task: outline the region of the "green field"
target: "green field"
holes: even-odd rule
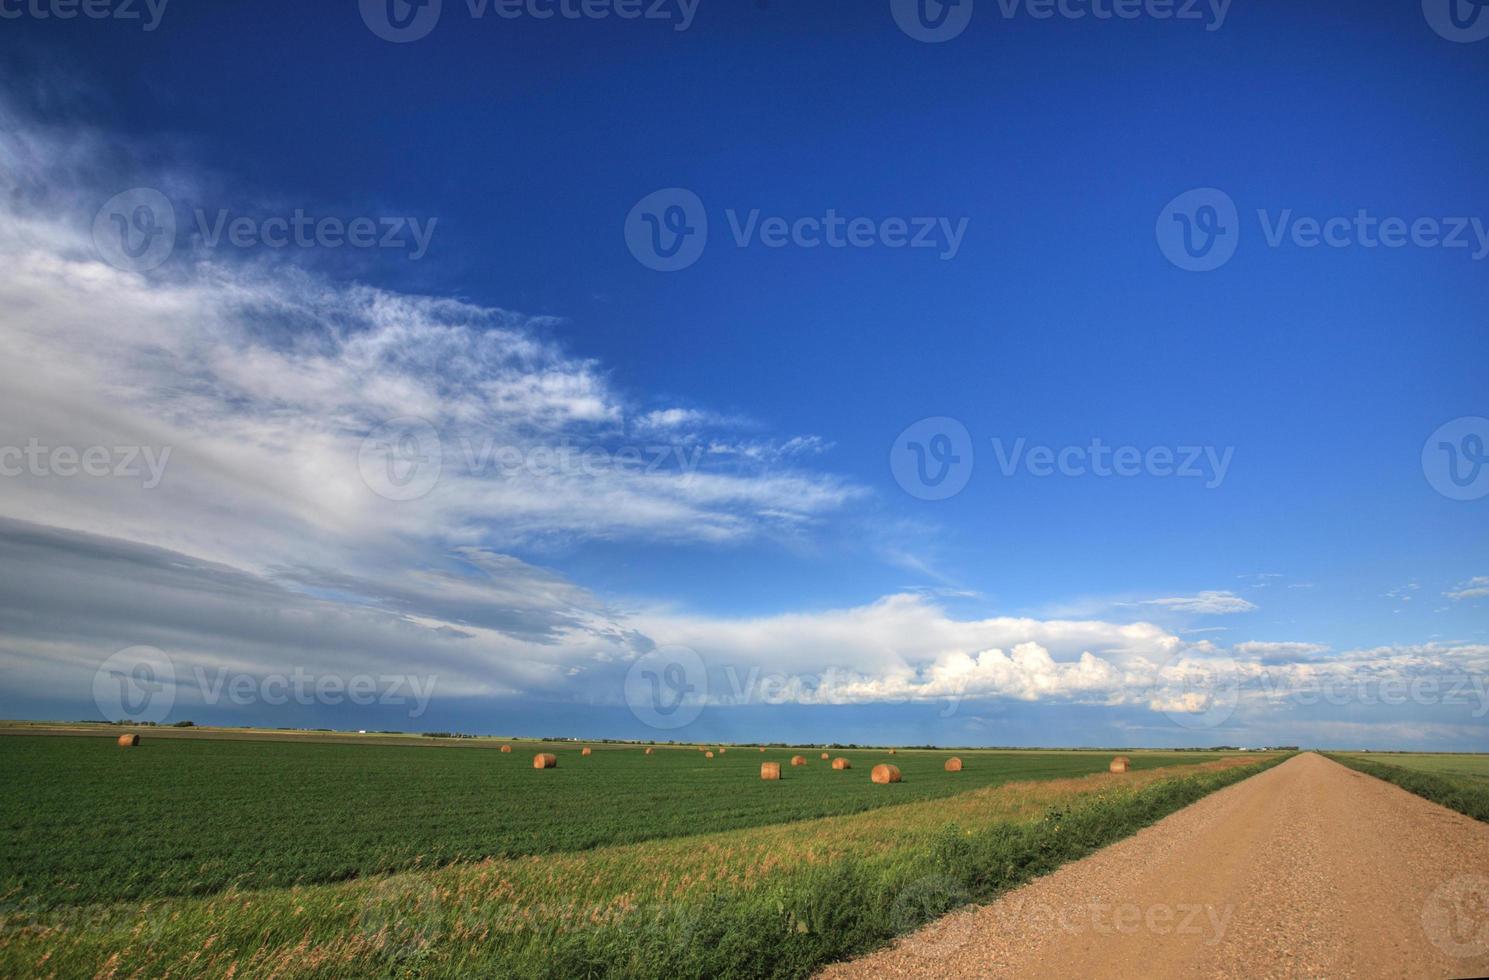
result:
[[[950,751],[842,751],[855,768],[832,772],[817,749],[802,749],[810,765],[786,771],[781,784],[757,779],[761,760],[788,762],[793,750],[736,748],[707,761],[697,749],[659,747],[648,757],[639,746],[596,746],[586,759],[573,743],[540,746],[561,758],[555,771],[530,768],[537,743],[521,743],[508,755],[494,746],[427,745],[161,737],[147,734],[139,747],[121,751],[108,736],[0,736],[0,827],[0,894],[45,907],[218,892],[228,887],[261,888],[325,882],[475,859],[561,852],[860,812],[889,804],[937,798],[1014,780],[1038,780],[1102,772],[1112,756],[1107,752],[958,752],[967,769],[954,775],[941,768]],[[1216,758],[1198,753],[1134,753],[1134,770]],[[887,787],[870,784],[867,770],[882,760],[898,764],[905,782]]]
[[[888,751],[844,751],[856,768],[832,772],[815,749],[778,784],[757,779],[761,759],[787,761],[793,750],[737,748],[708,761],[695,749],[596,746],[588,759],[572,744],[559,745],[560,768],[542,773],[529,768],[534,742],[502,755],[491,742],[403,744],[405,739],[179,737],[160,732],[130,750],[97,736],[0,736],[5,834],[0,899],[0,976],[301,977],[806,977],[835,959],[863,952],[965,902],[984,900],[1128,834],[1284,758],[1281,754],[1130,753],[1136,772],[1106,774],[1110,753],[957,751],[968,767],[959,775],[943,772],[947,752],[899,751],[903,784],[875,787],[867,770]]]
[[[1338,753],[1335,757],[1346,757],[1473,781],[1480,781],[1489,786],[1489,755],[1467,754],[1381,753]]]
[[[1330,757],[1357,770],[1390,782],[1416,794],[1479,820],[1489,822],[1489,755],[1466,754],[1360,753],[1329,753]]]

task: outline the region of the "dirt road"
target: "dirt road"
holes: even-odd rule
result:
[[[1489,827],[1314,754],[1304,754],[1258,776],[1229,787],[1109,848],[985,905],[947,916],[877,953],[829,968],[824,977],[921,977],[943,979],[965,977],[1464,977],[1489,975]]]

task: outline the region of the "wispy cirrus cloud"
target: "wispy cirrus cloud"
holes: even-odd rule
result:
[[[1254,659],[1262,663],[1285,663],[1314,661],[1328,653],[1331,648],[1326,644],[1291,641],[1247,641],[1235,644],[1233,651],[1243,658]]]
[[[1476,576],[1456,586],[1451,590],[1444,593],[1445,597],[1455,601],[1489,597],[1489,576]]]
[[[169,483],[153,500],[112,497],[24,477],[12,481],[11,515],[31,519],[62,516],[73,527],[132,529],[139,537],[191,548],[191,512],[213,499],[218,521],[240,515],[268,562],[275,547],[293,551],[307,524],[356,538],[400,535],[457,544],[504,546],[555,539],[702,541],[720,543],[801,531],[839,511],[864,491],[822,469],[797,466],[823,444],[814,437],[734,439],[732,419],[695,409],[646,410],[595,361],[568,353],[555,338],[558,322],[449,299],[334,282],[284,263],[188,252],[145,276],[106,265],[91,248],[83,202],[102,203],[111,188],[82,187],[75,168],[47,166],[63,141],[18,131],[6,134],[5,159],[26,163],[9,176],[0,251],[8,273],[0,283],[4,338],[16,381],[0,397],[0,440],[73,445],[133,438],[174,447]],[[406,417],[428,421],[441,438],[444,464],[436,487],[422,500],[391,503],[369,492],[357,465],[363,439],[383,422]]]
[[[1175,612],[1203,615],[1226,615],[1253,611],[1259,608],[1250,601],[1227,590],[1205,590],[1189,596],[1177,596],[1143,600],[1141,604],[1158,607]]]

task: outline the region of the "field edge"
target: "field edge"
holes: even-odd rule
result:
[[[1325,752],[1320,755],[1353,770],[1387,782],[1415,795],[1479,821],[1489,823],[1489,793],[1468,783],[1442,774],[1361,758],[1351,754]]]

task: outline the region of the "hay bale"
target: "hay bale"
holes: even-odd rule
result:
[[[830,758],[830,753],[824,751],[821,755],[822,760],[826,760]]]
[[[959,757],[952,757],[945,762],[944,769],[948,772],[960,772],[963,768],[963,764]]]
[[[705,751],[705,758],[710,759],[714,759],[714,752],[710,751]]]
[[[835,770],[846,770],[851,769],[851,764],[848,759],[841,757],[832,760],[831,768]]]
[[[644,751],[644,755],[652,755],[654,751],[652,747],[646,747]]]
[[[533,765],[535,769],[547,769],[556,768],[558,762],[557,755],[550,753],[540,753],[535,755]]]
[[[791,759],[791,766],[803,766],[807,764],[807,760],[804,756],[798,755],[794,755]]]
[[[871,774],[871,782],[879,784],[897,783],[901,781],[901,772],[896,766],[885,764],[880,764],[873,767]]]
[[[138,734],[126,734],[118,736],[117,744],[122,747],[134,747],[138,745],[140,740]]]
[[[781,779],[781,767],[779,762],[765,762],[761,764],[760,779],[768,781],[776,781]]]
[[[721,747],[718,749],[718,753],[722,755],[723,754],[727,751],[727,747]]]
[[[888,750],[888,754],[893,755],[897,754],[897,750],[893,748],[892,748]]]
[[[766,752],[766,748],[764,747],[760,747],[759,751],[763,754],[764,753]]]
[[[1129,770],[1130,760],[1124,756],[1116,756],[1109,765],[1109,771],[1113,773],[1125,773]]]
[[[592,748],[585,746],[581,752],[581,756],[590,756],[592,753]]]
[[[501,753],[511,753],[512,747],[508,744],[503,744],[500,748]]]

